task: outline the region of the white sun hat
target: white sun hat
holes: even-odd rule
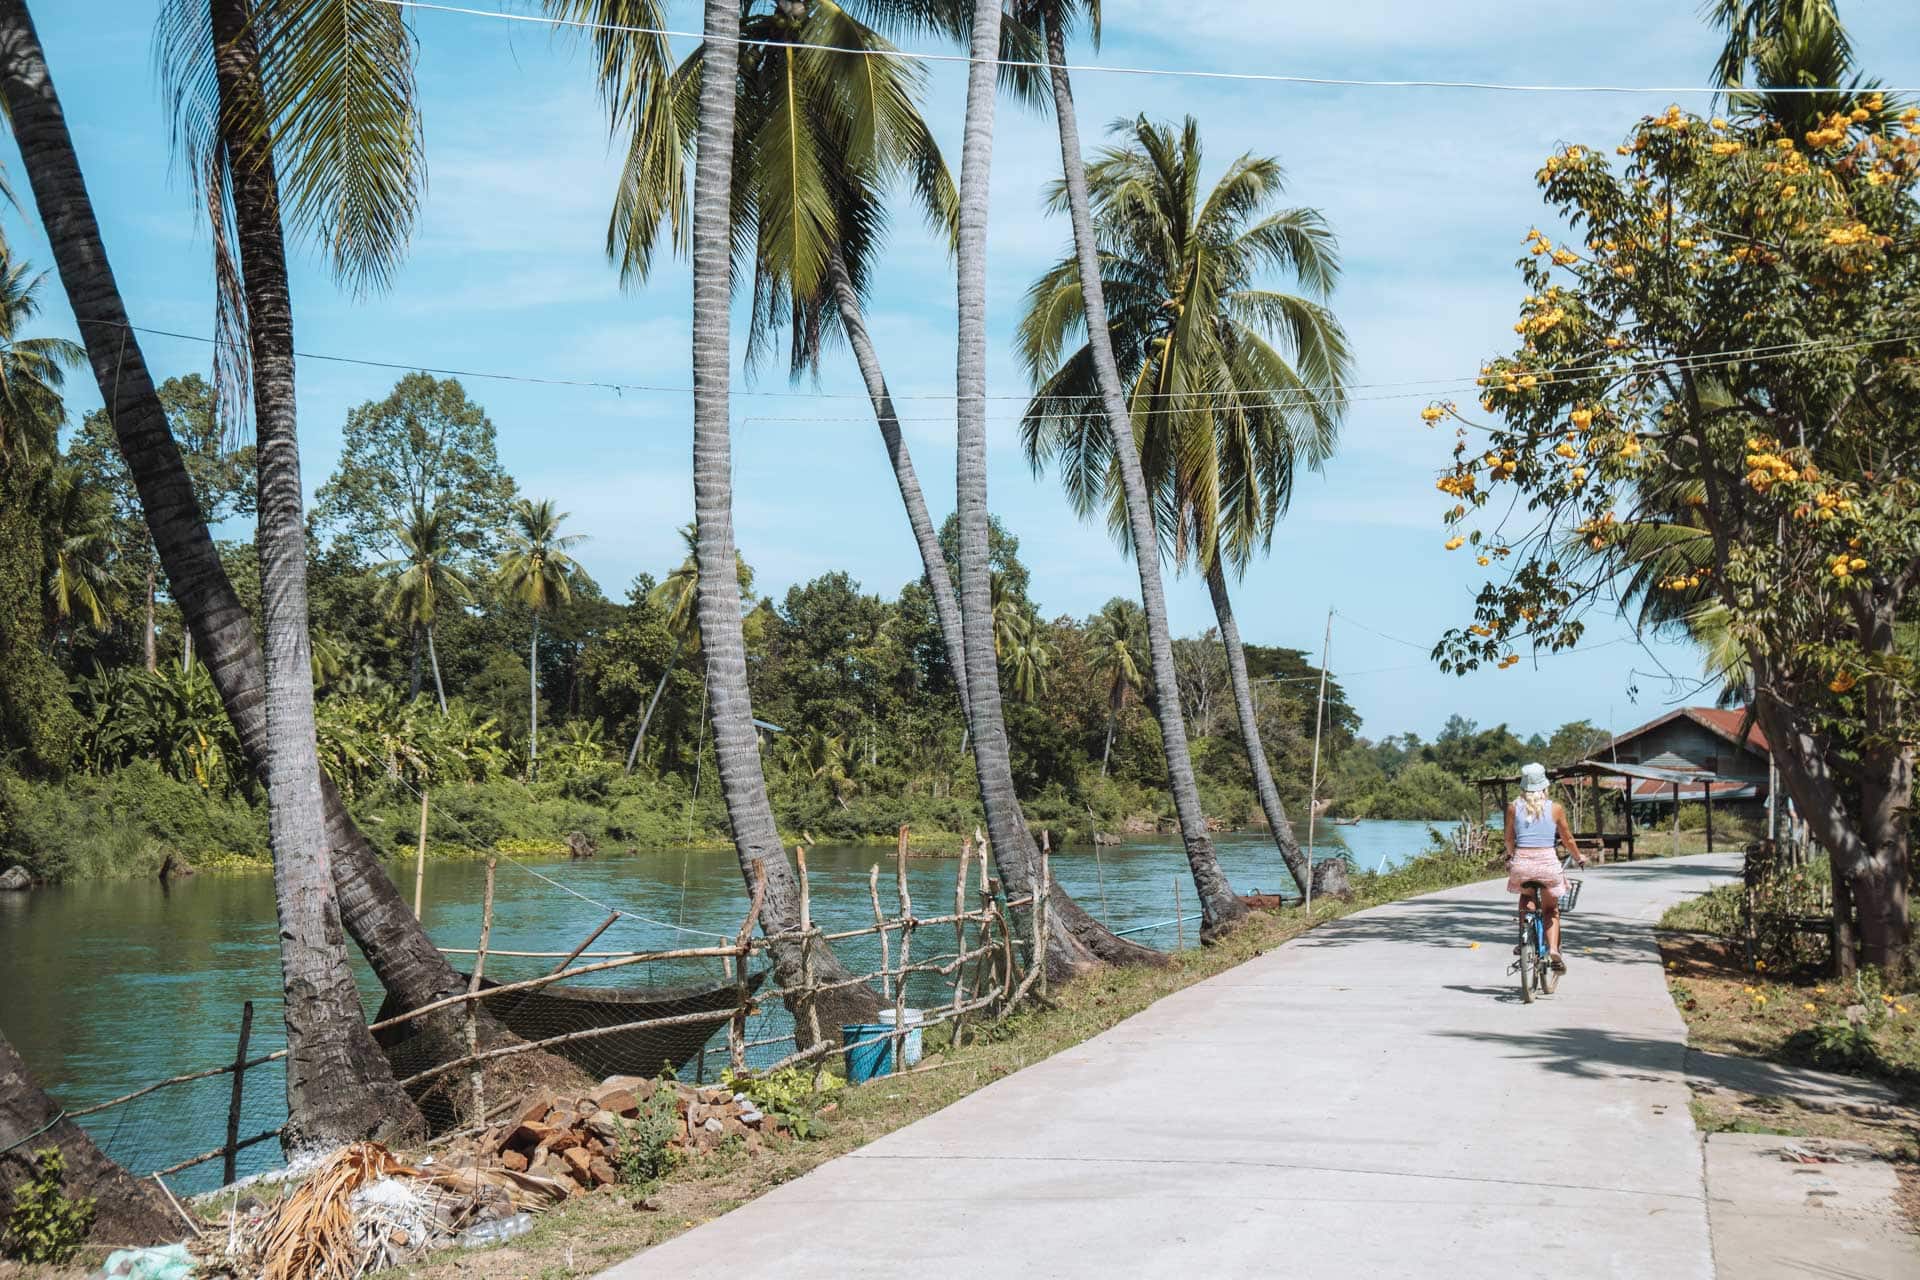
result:
[[[1523,791],[1529,793],[1546,791],[1550,785],[1544,766],[1538,763],[1529,763],[1523,767],[1520,777],[1520,784]]]

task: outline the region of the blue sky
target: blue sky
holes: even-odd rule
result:
[[[408,263],[389,293],[355,301],[309,256],[295,273],[296,335],[301,350],[423,366],[684,388],[690,380],[688,271],[673,261],[642,288],[623,292],[602,248],[616,165],[584,54],[544,28],[447,13],[416,13],[430,183]],[[1082,73],[1075,85],[1089,145],[1114,118],[1197,116],[1214,170],[1244,150],[1279,156],[1290,174],[1290,201],[1321,208],[1339,236],[1347,269],[1334,306],[1351,335],[1362,385],[1461,378],[1510,342],[1523,235],[1543,216],[1531,175],[1556,143],[1614,144],[1638,115],[1702,97],[1348,89]],[[1303,477],[1270,557],[1251,568],[1236,597],[1246,639],[1318,650],[1328,607],[1336,608],[1333,661],[1370,733],[1435,732],[1452,712],[1531,733],[1580,717],[1622,728],[1660,713],[1679,692],[1659,672],[1698,673],[1685,646],[1636,647],[1618,623],[1599,616],[1582,651],[1463,678],[1441,675],[1424,657],[1435,636],[1470,613],[1475,565],[1444,550],[1434,478],[1450,440],[1419,424],[1420,387],[1359,391],[1337,457],[1322,475]],[[1351,0],[1316,6],[1257,0],[1144,0],[1106,5],[1105,45],[1076,62],[1365,78],[1680,86],[1704,83],[1716,42],[1685,0],[1556,7],[1502,0]],[[167,125],[150,63],[151,2],[41,2],[35,13],[134,323],[203,336],[212,330],[210,254],[186,185],[170,164]],[[836,568],[889,595],[918,573],[918,562],[850,356],[831,353],[819,387],[790,388],[778,366],[741,381],[734,404],[738,541],[768,593]],[[468,379],[498,428],[501,458],[526,492],[570,510],[588,570],[617,598],[635,573],[678,562],[677,528],[691,518],[690,398],[682,393],[623,393]],[[990,396],[990,502],[1021,539],[1043,609],[1082,615],[1138,584],[1101,529],[1075,521],[1050,477],[1033,478],[1016,450],[1017,397],[1027,388],[1008,342],[1024,288],[1068,247],[1069,229],[1041,201],[1060,159],[1051,123],[1003,99],[999,105],[989,266]],[[949,259],[902,205],[869,316],[936,520],[952,507],[953,284]],[[309,493],[333,467],[347,409],[384,395],[401,372],[308,360],[300,366],[300,422]],[[1907,0],[1852,0],[1842,6],[1867,69],[1891,85],[1920,84]],[[956,170],[964,93],[960,67],[940,66],[930,73],[926,111]],[[147,357],[161,375],[207,369],[206,346],[150,336]],[[1174,631],[1193,634],[1213,622],[1203,583],[1171,583]],[[38,230],[9,210],[6,230],[36,262],[50,261]],[[50,323],[72,334],[63,298],[49,280]],[[699,5],[674,3],[675,25],[697,28]],[[76,411],[99,403],[85,377],[74,380]],[[10,142],[0,154],[24,191]]]

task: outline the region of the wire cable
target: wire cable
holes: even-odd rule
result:
[[[1798,86],[1752,90],[1719,86],[1640,86],[1589,84],[1535,84],[1469,80],[1406,79],[1395,80],[1116,65],[1065,63],[1060,67],[1067,72],[1337,88],[1461,90],[1512,93],[1720,96],[1743,92],[1791,95],[1854,94],[1859,90],[1836,86]],[[661,37],[704,42],[710,38],[703,32],[545,17],[418,0],[378,0],[395,8],[578,30]],[[791,41],[736,37],[726,42],[745,47],[776,47],[872,58],[894,58],[925,63],[969,65],[980,63],[1013,69],[1052,71],[1047,62],[995,58],[978,60],[968,53],[943,54],[895,49],[851,48]],[[1891,97],[1920,93],[1919,89],[1887,88],[1877,90]]]

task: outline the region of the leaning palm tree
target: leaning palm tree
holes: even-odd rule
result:
[[[1105,296],[1114,300],[1101,336],[1110,336],[1117,374],[1129,385],[1130,433],[1106,431],[1093,341],[1062,357],[1069,336],[1088,327],[1082,267],[1077,254],[1055,265],[1031,290],[1020,330],[1023,356],[1039,390],[1025,417],[1025,445],[1035,467],[1057,458],[1071,499],[1084,517],[1104,509],[1110,527],[1138,559],[1169,552],[1176,564],[1194,563],[1204,572],[1224,643],[1238,717],[1262,809],[1284,860],[1304,891],[1307,868],[1272,781],[1227,581],[1270,543],[1299,467],[1318,468],[1334,449],[1350,362],[1344,334],[1323,303],[1339,272],[1333,239],[1315,211],[1272,207],[1283,189],[1281,167],[1271,159],[1241,156],[1209,191],[1199,180],[1202,155],[1197,127],[1190,118],[1179,131],[1141,120],[1123,126],[1128,142],[1101,155],[1088,173]],[[1155,546],[1143,556],[1133,530],[1117,442],[1134,438],[1153,505]],[[1265,275],[1288,270],[1306,287],[1306,297],[1263,287]]]
[[[377,571],[390,573],[387,612],[389,619],[406,625],[414,643],[411,697],[419,697],[421,682],[420,651],[423,638],[441,714],[447,713],[447,701],[437,657],[435,630],[441,602],[460,604],[472,599],[472,586],[450,557],[451,547],[445,519],[438,510],[416,506],[408,522],[396,523],[391,531],[403,554],[376,567]]]
[[[1097,244],[1088,205],[1087,180],[1065,56],[1065,42],[1071,25],[1083,7],[1077,0],[1027,0],[1015,7],[1026,21],[1043,30],[1052,96],[1062,153],[1063,179],[1053,205],[1069,212],[1090,340],[1087,354],[1097,395],[1090,409],[1111,425],[1128,421],[1125,393],[1109,334]],[[1180,704],[1160,564],[1155,554],[1135,555],[1147,625],[1149,658],[1155,690],[1154,708],[1161,727],[1170,787],[1189,864],[1203,912],[1202,935],[1215,936],[1246,919],[1247,910],[1220,867],[1201,806]],[[1129,535],[1137,547],[1154,547],[1152,498],[1136,444],[1130,432],[1109,430]],[[1097,40],[1100,20],[1099,0],[1087,0],[1084,7]]]
[[[580,568],[567,551],[583,540],[583,535],[562,535],[558,529],[568,514],[556,512],[550,499],[536,503],[523,497],[510,512],[513,524],[499,568],[500,583],[509,596],[531,609],[529,778],[538,774],[538,663],[541,614],[555,605],[571,602],[571,582]]]
[[[1128,698],[1147,686],[1141,667],[1141,653],[1145,639],[1144,613],[1136,602],[1123,598],[1115,598],[1107,603],[1090,622],[1087,633],[1093,646],[1091,668],[1106,683],[1108,710],[1100,776],[1107,776],[1118,717],[1125,709]]]
[[[321,231],[341,275],[363,282],[392,270],[418,195],[412,166],[382,186],[342,193],[313,187],[342,177],[338,153],[341,130],[386,121],[410,144],[415,126],[408,69],[399,71],[409,87],[386,98],[359,85],[341,102],[351,119],[316,118],[300,91],[313,82],[315,57],[408,56],[404,31],[383,47],[365,31],[349,30],[351,7],[314,0],[172,0],[160,19],[160,55],[173,76],[176,135],[211,219],[220,305],[216,325],[238,340],[222,345],[224,373],[250,387],[257,448],[257,545],[264,626],[268,813],[279,920],[288,1048],[288,1147],[346,1141],[388,1127],[411,1128],[423,1122],[366,1029],[340,931],[318,749],[307,576],[308,555],[297,431],[292,307],[283,216],[298,229]]]
[[[198,639],[243,753],[256,774],[265,774],[269,748],[264,699],[265,667],[251,620],[225,573],[117,284],[46,59],[24,0],[0,0],[0,94],[111,426],[139,494],[141,508],[172,595]],[[321,779],[339,914],[384,988],[411,1009],[465,987],[381,868],[375,849],[353,821],[336,786]],[[377,54],[395,28],[380,25],[391,8],[358,2],[333,8],[367,18],[352,75],[324,73],[346,65],[339,59],[325,61],[306,98],[311,102],[342,101],[343,85],[364,83],[363,67],[409,64]],[[438,1016],[423,1021],[422,1050],[454,1056],[464,1051],[464,1019]],[[479,1036],[489,1046],[513,1039],[483,1007],[478,1014]],[[335,161],[349,165],[360,152],[343,145]]]

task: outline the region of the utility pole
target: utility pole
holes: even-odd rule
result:
[[[1307,878],[1304,907],[1310,915],[1311,910],[1314,848],[1317,817],[1317,790],[1328,661],[1330,657],[1331,624],[1334,610],[1329,606],[1323,643],[1322,666],[1319,680],[1309,802],[1309,837],[1307,853]]]

